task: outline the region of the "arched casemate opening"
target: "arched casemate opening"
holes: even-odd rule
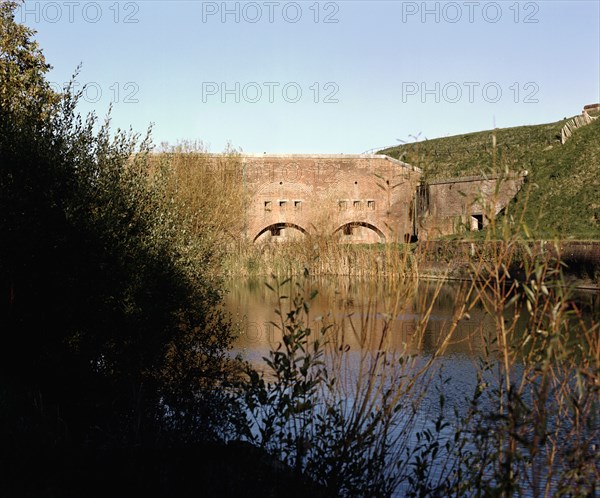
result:
[[[357,243],[381,243],[385,242],[386,238],[383,232],[375,226],[366,222],[352,222],[342,225],[333,233],[338,235],[342,241]]]
[[[278,242],[286,240],[290,240],[301,237],[308,234],[307,230],[298,225],[291,223],[285,223],[275,223],[264,228],[254,237],[253,242],[267,242],[269,241]]]

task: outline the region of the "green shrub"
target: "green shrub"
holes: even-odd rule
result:
[[[0,286],[2,290],[1,314],[0,383],[5,393],[4,407],[0,413],[0,455],[9,459],[20,453],[34,452],[41,446],[150,445],[173,440],[194,440],[221,437],[235,426],[229,394],[220,388],[233,373],[232,363],[224,354],[231,341],[231,327],[221,307],[222,290],[205,262],[211,258],[200,237],[190,238],[186,219],[181,217],[167,189],[168,171],[149,168],[150,140],[126,131],[111,132],[109,119],[101,125],[93,114],[83,120],[76,112],[78,97],[69,87],[61,95],[53,92],[44,78],[49,67],[32,37],[33,31],[14,22],[15,2],[1,2],[0,7],[0,234]]]

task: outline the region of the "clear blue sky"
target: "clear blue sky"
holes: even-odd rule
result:
[[[600,1],[506,1],[409,2],[387,1],[288,2],[279,0],[251,2],[151,1],[27,1],[16,17],[33,28],[49,62],[55,67],[48,78],[57,85],[67,82],[79,63],[84,63],[76,82],[89,85],[79,110],[104,116],[113,102],[113,126],[144,132],[151,122],[155,144],[186,139],[201,140],[214,152],[222,151],[228,142],[246,152],[295,153],[356,153],[404,141],[445,136],[486,129],[549,122],[580,113],[583,105],[600,101]]]

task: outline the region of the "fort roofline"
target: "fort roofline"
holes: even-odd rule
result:
[[[421,168],[409,164],[383,154],[295,154],[247,153],[240,153],[239,157],[243,159],[244,157],[251,158],[291,159],[382,159],[390,162],[395,165],[403,167],[422,174]],[[206,156],[213,157],[226,157],[232,154],[224,153],[210,153]]]

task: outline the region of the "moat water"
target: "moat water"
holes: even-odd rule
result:
[[[381,349],[381,333],[385,322],[389,323],[390,333],[386,335],[385,348],[428,357],[437,351],[441,342],[446,338],[470,284],[466,282],[439,283],[433,280],[400,284],[389,280],[360,280],[347,277],[321,277],[308,280],[299,280],[282,286],[280,294],[290,297],[299,292],[308,297],[313,290],[318,292],[311,301],[309,320],[313,328],[318,328],[319,318],[338,323],[351,350]],[[259,362],[281,339],[281,332],[272,324],[281,321],[275,310],[278,306],[277,294],[267,286],[276,287],[271,279],[252,279],[229,282],[226,305],[240,326],[241,333],[235,344],[235,349],[251,362]],[[494,318],[480,301],[462,315],[443,354],[444,362],[449,368],[456,361],[477,361],[489,345],[495,326]],[[579,292],[573,297],[588,319],[600,320],[600,294],[592,292]],[[416,333],[420,323],[429,314],[422,335]],[[356,333],[361,329],[368,329],[369,333],[366,341]],[[522,316],[518,328],[524,329],[526,317]],[[285,312],[289,304],[287,299],[282,301]]]
[[[425,427],[433,421],[439,413],[439,395],[442,391],[446,401],[445,408],[449,414],[464,413],[475,391],[482,358],[495,347],[496,329],[494,316],[479,301],[467,310],[460,309],[470,282],[442,283],[433,280],[398,284],[388,280],[360,280],[343,277],[327,277],[308,280],[303,278],[280,287],[280,294],[289,297],[299,292],[307,297],[315,290],[317,295],[311,300],[307,322],[316,332],[323,323],[335,323],[336,339],[345,345],[350,356],[360,357],[361,352],[390,351],[414,356],[425,361],[436,353],[452,328],[453,322],[460,318],[437,363],[441,373],[427,391],[420,408],[421,426]],[[289,308],[289,299],[278,301],[276,292],[265,285],[276,286],[270,278],[230,282],[225,305],[239,324],[241,332],[235,343],[234,349],[259,369],[265,368],[263,358],[282,341],[281,330],[272,323],[280,323],[281,318],[275,311],[281,304],[284,317]],[[583,309],[586,321],[600,321],[600,297],[599,293],[581,292],[573,297],[579,309]],[[522,313],[517,323],[517,334],[524,330],[527,320],[526,313]],[[426,326],[420,326],[426,317]],[[520,373],[518,364],[514,372]]]
[[[382,350],[418,356],[424,360],[439,352],[441,344],[446,340],[455,320],[461,317],[439,356],[438,365],[442,367],[444,377],[450,380],[443,389],[449,406],[464,406],[465,398],[473,394],[476,383],[476,374],[481,365],[480,360],[496,348],[495,317],[479,302],[461,314],[465,291],[471,286],[468,282],[441,283],[433,280],[401,284],[388,280],[359,280],[346,277],[322,277],[288,283],[280,289],[280,294],[289,297],[299,292],[308,297],[312,291],[318,291],[311,301],[307,320],[315,333],[325,323],[335,323],[336,339],[344,343],[350,355],[360,356],[361,352]],[[275,311],[279,306],[276,292],[267,286],[275,287],[275,283],[267,278],[230,282],[226,305],[238,323],[240,332],[233,349],[260,370],[265,365],[263,360],[282,340],[281,330],[273,323],[280,324],[281,318]],[[593,292],[579,292],[572,297],[588,322],[600,322],[600,294]],[[522,312],[516,327],[518,333],[524,332],[527,320],[526,313]],[[284,314],[289,310],[289,298],[281,301]],[[512,319],[510,310],[505,315],[509,323]],[[427,316],[425,327],[419,324]]]

